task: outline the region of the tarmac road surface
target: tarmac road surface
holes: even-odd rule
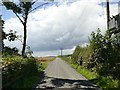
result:
[[[70,89],[74,90],[72,89],[77,90],[75,89],[80,90],[78,89],[87,90],[102,90],[99,87],[93,84],[80,74],[77,72],[72,68],[64,61],[59,58],[55,58],[57,59],[53,61],[49,63],[49,64],[45,71],[45,77],[41,82],[37,84],[36,88],[45,89],[53,89],[58,90],[58,89],[62,90],[60,89],[66,89],[64,90],[68,89],[70,90]]]

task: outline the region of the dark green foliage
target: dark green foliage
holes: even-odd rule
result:
[[[80,51],[80,46],[76,46],[76,48],[73,54],[72,53],[72,58],[73,62],[72,60],[73,63],[77,63]]]
[[[26,2],[23,0],[18,0],[21,2],[19,4],[13,3],[15,2],[7,1],[9,2],[4,2],[4,0],[3,1],[3,3],[7,10],[11,10],[15,13],[18,14],[22,14],[24,17],[25,13],[27,13],[32,7],[32,1],[34,0],[29,0]]]
[[[14,3],[9,1],[10,2],[5,2],[3,1],[4,6],[9,10],[13,10],[14,13],[19,13],[19,15],[22,11],[20,7]]]
[[[29,11],[31,10],[32,6],[32,0],[27,0],[30,2],[26,2],[22,0],[18,0],[20,1],[19,4],[13,3],[15,2],[9,2],[11,1],[5,2],[3,0],[3,4],[6,8],[6,9],[14,11],[13,12],[18,18],[21,22],[24,28],[24,29],[23,32],[24,30],[23,44],[22,52],[22,56],[25,56],[26,40],[27,38],[27,22]],[[13,38],[11,38],[10,41],[15,39]],[[13,33],[12,35],[11,33],[12,37],[14,37]],[[24,19],[21,19],[21,15],[22,17]]]
[[[119,33],[115,35],[112,35],[111,38],[107,32],[103,35],[102,33],[101,35],[101,32],[99,28],[96,33],[94,32],[91,33],[90,40],[90,45],[89,45],[86,47],[77,46],[72,56],[72,63],[74,63],[78,65],[80,65],[80,61],[82,56],[83,63],[82,66],[89,69],[94,72],[98,73],[98,75],[106,77],[111,76],[115,79],[120,79],[120,72],[119,74],[120,70],[120,33]]]
[[[2,75],[3,83],[2,81],[3,85],[3,88],[10,87],[12,87],[12,83],[13,84],[17,81],[22,79],[22,77],[26,76],[30,73],[36,72],[37,68],[36,66],[36,62],[34,58],[26,58],[23,60],[24,59],[19,57],[17,58],[4,58],[3,61]]]
[[[18,49],[16,47],[12,48],[5,46],[2,51],[2,57],[12,57],[16,55],[20,55],[18,53]]]
[[[12,58],[6,57],[8,58],[2,58],[3,60],[2,69],[3,73],[2,71],[3,87],[2,85],[3,89],[4,90],[5,88],[5,90],[9,88],[12,88],[13,90],[20,89],[20,88],[23,89],[32,89],[34,85],[35,87],[36,85],[35,86],[36,81],[41,80],[44,78],[44,71],[47,66],[48,62],[41,62],[33,57],[25,58],[24,58],[21,56],[17,56],[15,57],[10,57]]]
[[[25,52],[26,46],[27,32],[27,22],[29,13],[38,8],[39,6],[33,9],[32,8],[33,5],[37,0],[36,1],[32,0],[26,0],[28,1],[20,0],[19,1],[19,3],[16,3],[12,2],[9,0],[6,2],[3,1],[5,0],[2,0],[3,5],[5,6],[7,10],[12,10],[13,12],[20,21],[22,24],[24,29],[23,30],[24,34],[23,37],[23,41],[22,56],[25,57],[26,56]],[[42,6],[46,4],[49,4],[47,3],[39,5]],[[49,1],[53,1],[55,0],[51,0]],[[14,40],[12,39],[14,38],[10,39],[10,40]]]
[[[2,29],[1,27],[2,33],[2,48],[1,46],[2,50],[2,53],[5,54],[1,56],[8,55],[8,54],[11,55],[16,54],[14,55],[18,54],[18,52],[17,48],[13,48],[7,47],[5,46],[3,40],[8,39],[10,41],[15,41],[18,37],[16,34],[16,30],[14,33],[13,30],[9,30],[11,31],[8,33],[4,32],[3,27],[4,29],[4,22],[5,21],[1,20],[2,24]]]
[[[7,34],[6,34],[9,41],[14,41],[19,37],[15,34],[18,32],[15,31],[14,33],[13,30],[9,30],[11,31]]]
[[[2,29],[2,40],[6,39],[6,34]]]
[[[5,21],[1,20],[2,26],[2,40],[6,39],[6,34],[3,30],[4,26],[4,22]]]
[[[90,58],[91,52],[90,47],[88,45],[85,47],[77,46],[75,50],[72,55],[72,62],[79,64],[79,65],[83,65],[83,63],[85,67],[86,66]]]
[[[91,34],[90,45],[93,51],[92,53],[92,57],[90,63],[91,61],[93,65],[94,63],[93,67],[96,67],[96,71],[101,75],[105,75],[106,76],[111,75],[115,78],[119,78],[120,77],[120,73],[119,75],[118,73],[120,70],[118,67],[120,62],[119,60],[120,56],[120,43],[118,41],[119,37],[113,37],[114,35],[110,37],[109,36],[107,32],[105,35],[103,35],[101,34],[99,28],[97,32],[98,33],[94,33],[94,32]]]
[[[6,34],[3,29],[4,28],[4,21],[3,20],[0,20],[1,21],[2,27],[0,30],[2,30],[2,31],[0,31],[0,32],[2,32],[2,39],[1,40],[2,40],[2,47],[1,48],[3,48],[4,47],[4,43],[3,42],[4,39],[6,39]],[[0,17],[1,18],[1,17]],[[1,38],[1,37],[0,38]]]
[[[64,59],[72,65],[73,65],[76,70],[80,71],[80,73],[83,73],[86,75],[84,76],[88,76],[90,75],[85,72],[87,71],[84,71],[82,72],[82,69],[85,69],[90,71],[96,74],[97,74],[97,79],[92,81],[96,83],[103,88],[120,88],[120,33],[113,35],[110,37],[108,33],[102,34],[101,33],[100,29],[98,29],[96,33],[94,32],[92,32],[90,38],[89,37],[90,44],[87,46],[86,47],[76,46],[76,48],[71,57],[71,58],[64,56],[61,58]],[[82,66],[80,66],[81,56],[83,61]],[[79,67],[81,67],[81,70],[79,70]],[[88,77],[90,78],[93,76]]]
[[[13,33],[13,29],[12,31],[11,29],[9,33],[7,33],[3,30],[4,26],[4,22],[5,21],[1,20],[2,26],[2,30],[1,28],[2,32],[2,49],[4,49],[4,44],[3,40],[8,39],[10,41],[15,41],[18,37],[19,36],[15,34],[18,32],[14,31]]]
[[[15,47],[12,48],[8,46],[5,46],[3,42],[4,39],[8,39],[10,41],[16,41],[14,40],[18,39],[18,35],[16,35],[16,30],[14,33],[13,30],[10,30],[10,32],[6,34],[3,30],[3,32],[2,35],[3,33],[2,38],[3,36],[2,45],[3,43],[2,48],[2,57],[8,57],[6,56],[12,57],[16,55],[20,55],[18,53],[18,49]]]

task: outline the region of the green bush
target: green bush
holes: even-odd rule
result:
[[[118,87],[120,87],[120,72],[119,74],[120,70],[120,33],[113,35],[110,37],[108,32],[104,33],[106,34],[101,34],[101,32],[99,28],[96,33],[94,32],[92,32],[90,38],[89,37],[90,44],[87,46],[86,47],[76,46],[76,48],[73,53],[71,57],[71,60],[69,62],[76,65],[72,65],[75,67],[73,68],[78,68],[80,65],[81,58],[83,60],[83,64],[81,64],[82,66],[83,67],[88,69],[93,72],[97,73],[98,75],[102,77],[106,77],[106,78],[110,76],[115,80],[117,79],[119,81],[118,83]],[[64,60],[64,57],[63,58]]]
[[[7,58],[3,59],[3,65],[2,72],[3,70],[2,75],[3,82],[1,83],[3,83],[3,87],[11,86],[15,81],[16,83],[16,80],[18,80],[26,75],[28,75],[28,74],[36,71],[37,70],[36,63],[35,59],[33,58],[15,58],[9,59],[11,58]]]

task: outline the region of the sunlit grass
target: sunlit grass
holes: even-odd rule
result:
[[[100,76],[96,73],[90,71],[90,70],[83,68],[85,67],[74,65],[76,64],[71,64],[72,67],[81,74],[89,80],[95,84],[99,86],[104,89],[111,88],[117,88],[118,86],[118,80],[114,80],[113,78],[109,76],[109,77]]]
[[[39,72],[45,70],[45,69],[47,66],[49,62],[38,62],[37,64],[37,68]]]
[[[97,77],[97,74],[93,72],[91,72],[91,71],[86,69],[81,66],[75,65],[76,64],[71,64],[71,66],[84,76],[89,79],[93,79]]]

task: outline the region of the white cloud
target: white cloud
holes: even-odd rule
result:
[[[112,14],[114,16],[118,14],[118,4],[114,4],[110,5],[110,15],[112,18]]]
[[[31,46],[31,48],[35,53],[34,55],[52,55],[58,54],[57,52],[59,51],[61,47],[64,48],[65,53],[71,53],[73,50],[74,46],[79,45],[77,44],[83,45],[86,43],[88,43],[88,37],[92,31],[96,31],[98,27],[102,29],[102,32],[105,32],[106,26],[106,18],[105,20],[104,16],[101,16],[102,12],[102,8],[99,4],[98,6],[98,2],[89,2],[86,0],[84,3],[84,0],[80,0],[75,2],[70,5],[62,4],[58,7],[54,6],[45,9],[40,9],[35,12],[30,14],[29,16],[29,20],[27,26],[28,31],[27,36],[28,34],[27,43],[27,44]],[[16,18],[12,18],[8,20],[7,20],[5,24],[5,31],[7,31],[10,29],[15,30],[19,33],[22,34],[23,28],[21,23]],[[13,44],[20,48],[21,48],[21,45],[17,45],[19,44],[17,42],[9,44],[7,41],[6,44],[8,44],[11,46]]]

